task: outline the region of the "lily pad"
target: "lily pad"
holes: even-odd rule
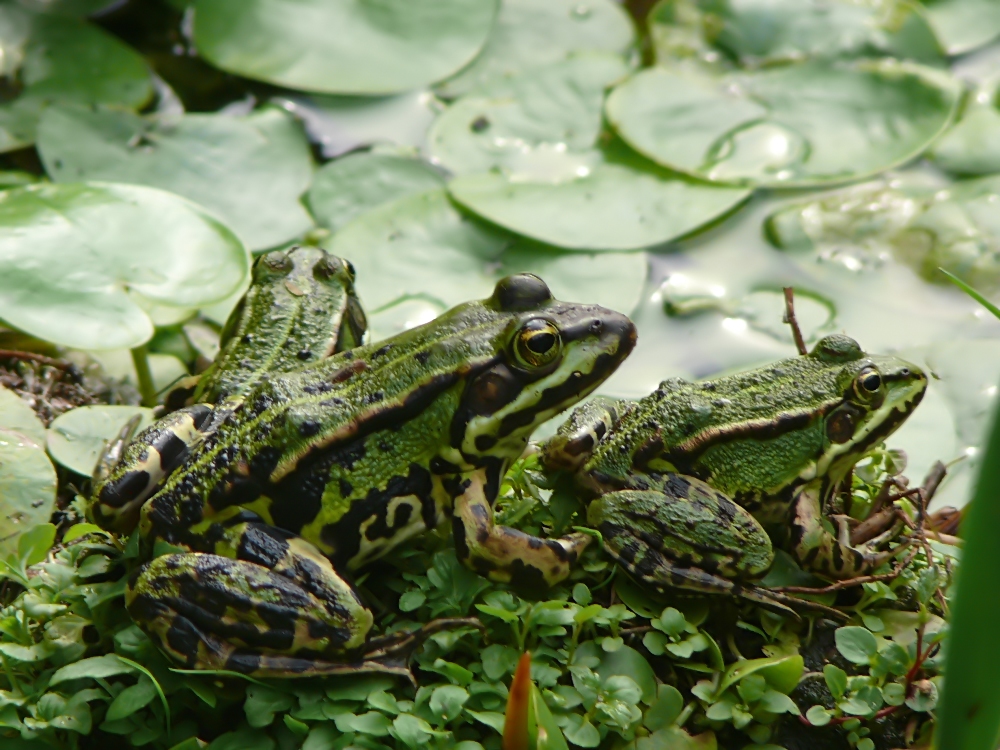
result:
[[[36,443],[43,444],[45,440],[46,429],[30,405],[15,392],[0,386],[0,428],[20,433]]]
[[[545,279],[557,299],[593,302],[627,313],[632,311],[641,299],[648,263],[643,253],[612,253],[594,254],[568,253],[519,238],[462,213],[452,203],[441,188],[388,203],[356,219],[334,236],[330,249],[335,254],[350,259],[358,270],[357,289],[364,306],[373,313],[372,324],[378,334],[388,334],[424,322],[463,300],[489,296],[497,279],[511,273],[530,271]]]
[[[472,60],[486,41],[495,19],[500,0],[382,0],[376,3],[359,0],[198,0],[195,5],[194,40],[202,57],[229,72],[299,90],[327,93],[386,94],[410,90],[446,78]]]
[[[715,59],[704,60],[712,66],[736,61],[742,67],[755,67],[782,62],[800,62],[806,59],[850,59],[862,57],[879,58],[889,56],[929,63],[942,61],[942,53],[933,30],[919,4],[902,0],[879,2],[851,0],[662,0],[650,11],[649,26],[658,58],[665,66],[685,52],[715,50]]]
[[[923,0],[927,15],[942,44],[949,55],[959,55],[986,44],[1000,35],[1000,5],[993,0]]]
[[[996,209],[1000,202],[1000,175],[954,183],[946,189],[938,190],[922,186],[888,186],[881,182],[856,187],[784,208],[768,217],[765,229],[771,242],[779,248],[794,251],[812,251],[822,260],[836,262],[855,272],[880,266],[882,256],[889,254],[913,267],[929,281],[944,284],[949,283],[937,269],[941,267],[990,295],[1000,292],[1000,217]]]
[[[952,173],[964,175],[981,175],[1000,172],[1000,120],[995,91],[982,90],[969,97],[961,119],[935,144],[931,156],[938,165]]]
[[[583,51],[601,51],[624,54],[634,42],[634,26],[626,11],[617,3],[609,0],[504,0],[487,44],[473,62],[460,72],[436,87],[437,93],[448,98],[454,98],[500,78],[559,61],[575,53]]]
[[[55,419],[48,430],[47,441],[48,450],[53,459],[70,470],[85,476],[90,476],[106,444],[116,437],[129,419],[138,414],[141,418],[136,434],[153,422],[153,410],[136,406],[112,405],[91,405],[69,410]]]
[[[144,117],[127,111],[69,106],[50,108],[41,118],[38,134],[38,151],[49,175],[57,182],[101,181],[141,184],[174,192],[196,202],[223,220],[251,250],[266,249],[290,240],[308,230],[313,223],[299,199],[308,187],[314,170],[308,144],[299,126],[282,110],[268,107],[243,117],[216,114],[190,114],[179,117]]]
[[[0,531],[0,556],[5,556],[17,549],[17,539],[25,531],[38,524],[47,522],[53,510],[56,493],[56,473],[41,443],[35,442],[20,432],[0,427]]]
[[[604,89],[629,71],[621,59],[610,55],[583,55],[503,81],[459,100],[440,117],[430,131],[430,150],[435,159],[458,176],[448,184],[452,196],[466,207],[497,224],[546,243],[570,249],[627,250],[659,244],[686,233],[732,209],[749,195],[745,190],[699,185],[661,168],[614,140],[601,147],[601,111]]]
[[[444,179],[441,173],[425,161],[401,155],[385,153],[360,153],[348,155],[325,165],[317,172],[308,194],[308,203],[318,223],[337,232],[354,218],[375,207],[402,197],[443,186]]]
[[[362,147],[383,144],[420,148],[424,144],[427,131],[440,108],[440,103],[429,90],[418,90],[390,96],[309,96],[277,97],[271,100],[302,121],[311,141],[318,144],[324,157],[333,158]]]
[[[0,105],[0,152],[24,147],[34,142],[37,120],[44,107],[52,102],[71,101],[89,104],[107,103],[132,108],[139,108],[152,97],[153,89],[149,69],[142,57],[130,47],[98,27],[77,20],[56,15],[33,14],[13,2],[0,6],[0,40],[3,44],[4,58],[0,72],[9,77],[17,75],[23,88],[19,97]]]
[[[952,121],[961,91],[959,83],[942,72],[918,65],[888,60],[877,62],[832,63],[812,62],[717,78],[691,75],[660,68],[646,69],[619,85],[607,99],[607,115],[619,133],[632,147],[663,165],[715,182],[796,187],[842,182],[870,175],[912,159],[928,147]]]
[[[0,319],[34,336],[62,345],[97,350],[135,347],[150,339],[154,328],[142,305],[154,304],[193,308],[222,299],[243,284],[249,272],[249,256],[235,235],[201,208],[178,196],[148,187],[96,183],[36,185],[0,193]]]

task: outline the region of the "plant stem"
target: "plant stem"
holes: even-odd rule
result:
[[[138,384],[143,406],[152,407],[156,406],[157,400],[157,393],[152,379],[152,375],[149,363],[148,352],[146,345],[142,345],[131,349],[131,353],[134,366],[137,376]]]

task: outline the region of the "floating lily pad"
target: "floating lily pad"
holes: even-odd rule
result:
[[[466,207],[497,224],[546,243],[571,249],[628,250],[659,244],[690,231],[732,209],[749,195],[744,189],[722,189],[694,183],[653,164],[615,140],[600,148],[603,90],[629,71],[621,59],[610,55],[583,55],[511,78],[460,99],[436,121],[429,136],[431,153],[441,164],[459,176],[448,184],[452,196]]]
[[[747,67],[816,58],[896,57],[924,62],[938,62],[943,58],[936,37],[919,4],[900,0],[889,3],[852,0],[662,0],[649,13],[649,27],[658,59],[667,66],[679,57],[698,56],[711,66],[735,62]],[[705,54],[710,50],[715,50],[714,58]]]
[[[29,404],[16,393],[6,388],[0,387],[0,428],[20,433],[36,443],[44,445],[45,437],[45,427]]]
[[[45,340],[75,348],[98,349],[130,348],[146,342],[153,333],[152,323],[143,308],[143,303],[193,308],[222,299],[243,284],[249,272],[249,255],[233,233],[197,206],[171,193],[140,186],[91,183],[87,184],[44,184],[0,192],[0,317],[13,326]]]
[[[51,107],[40,119],[37,148],[48,173],[57,182],[103,181],[142,184],[174,192],[200,204],[226,222],[250,249],[265,249],[286,242],[308,230],[313,223],[299,199],[310,184],[313,168],[309,147],[299,126],[286,114],[277,108],[266,108],[243,117],[214,114],[191,114],[180,117],[144,117],[127,111],[73,107]]]
[[[832,63],[805,63],[718,78],[691,75],[660,68],[646,69],[619,85],[607,99],[607,116],[628,144],[663,165],[712,181],[772,186],[805,186],[848,181],[881,171],[920,155],[949,124],[954,114],[961,90],[958,83],[938,70],[887,60],[878,62]]]
[[[19,97],[0,105],[0,152],[28,146],[34,142],[37,120],[44,107],[52,102],[71,101],[89,104],[105,103],[137,108],[146,103],[153,94],[152,82],[146,62],[130,47],[98,27],[70,18],[28,12],[15,3],[6,3],[0,9],[0,40],[4,52],[0,73],[9,77],[17,75],[23,88]]]
[[[0,427],[0,556],[4,557],[17,549],[17,540],[22,533],[34,526],[48,521],[53,509],[56,493],[56,474],[42,444],[35,442],[20,432]]]
[[[942,267],[968,283],[990,294],[1000,293],[1000,256],[996,250],[1000,245],[1000,175],[954,183],[943,191],[919,186],[890,187],[881,182],[857,187],[782,209],[767,218],[766,228],[769,239],[779,248],[794,251],[813,251],[820,259],[838,263],[855,272],[877,267],[886,253],[913,267],[929,281],[946,284],[947,280],[937,270]]]
[[[932,153],[934,161],[949,172],[966,175],[980,175],[1000,172],[1000,114],[994,92],[980,91],[969,97],[961,119],[935,144]]]
[[[92,405],[73,409],[57,417],[50,426],[47,437],[48,450],[53,459],[70,470],[85,476],[91,476],[97,462],[107,443],[114,439],[129,420],[137,414],[141,417],[136,434],[153,422],[153,410],[136,406],[110,405]]]
[[[378,315],[373,315],[376,332],[383,335],[424,322],[461,301],[489,296],[497,279],[511,273],[530,271],[545,279],[558,299],[595,302],[628,314],[640,300],[648,263],[643,253],[613,253],[593,254],[569,253],[526,241],[462,213],[452,204],[444,190],[433,190],[384,205],[358,218],[335,235],[329,250],[352,261],[358,270],[357,289],[365,308],[374,313],[398,307],[379,324]]]
[[[271,100],[302,121],[311,141],[320,145],[324,157],[332,158],[364,146],[388,144],[418,148],[423,146],[427,131],[442,105],[429,90],[419,90],[391,96],[376,97],[348,96],[312,96],[278,97]]]
[[[486,45],[473,62],[458,74],[437,86],[438,93],[449,98],[454,98],[500,78],[559,61],[574,53],[584,51],[601,51],[624,54],[634,42],[634,25],[622,6],[611,0],[504,0],[492,32]]]
[[[317,222],[333,231],[337,231],[358,216],[375,207],[402,197],[443,186],[444,179],[441,173],[425,161],[405,156],[385,153],[350,154],[323,166],[316,174],[308,194],[308,203]]]
[[[301,90],[329,93],[388,94],[421,87],[449,76],[473,59],[486,41],[495,19],[500,0],[385,0],[375,3],[358,0],[198,0],[195,5],[194,40],[202,57],[228,72]]]
[[[994,0],[923,0],[929,20],[948,54],[953,55],[961,54],[986,44],[1000,35],[1000,5]]]

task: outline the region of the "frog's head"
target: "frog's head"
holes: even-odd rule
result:
[[[836,372],[836,391],[839,399],[822,415],[825,438],[825,451],[817,463],[817,472],[838,479],[847,473],[864,453],[894,432],[910,415],[922,399],[928,384],[927,376],[918,366],[895,357],[865,354],[854,340],[842,335],[830,335],[819,341],[809,355],[821,366],[833,368]]]
[[[286,250],[272,251],[259,257],[253,267],[253,288],[263,295],[257,315],[264,316],[270,314],[275,297],[272,291],[279,286],[294,297],[309,297],[308,309],[301,317],[300,324],[326,326],[332,321],[337,330],[331,330],[329,340],[340,351],[352,348],[361,344],[367,327],[366,317],[354,289],[355,271],[351,263],[314,246],[299,246]],[[241,315],[239,308],[229,320],[236,321]],[[322,357],[332,353],[328,351],[319,353]]]
[[[452,424],[452,446],[459,447],[466,461],[477,463],[484,459],[511,460],[519,456],[534,428],[587,396],[615,371],[636,344],[636,326],[624,315],[596,305],[568,303],[554,300],[546,284],[535,275],[522,274],[500,279],[491,298],[479,303],[496,322],[493,346],[494,354],[488,366],[468,376],[460,407]]]

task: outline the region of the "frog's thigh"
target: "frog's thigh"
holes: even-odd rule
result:
[[[191,668],[228,669],[245,673],[308,672],[317,660],[334,659],[363,645],[373,618],[324,556],[310,544],[259,524],[241,524],[242,546],[236,551],[242,559],[206,553],[184,553],[161,556],[146,564],[130,582],[125,598],[131,617],[169,653]]]
[[[458,558],[468,567],[492,580],[513,583],[519,586],[549,586],[559,582],[567,576],[579,555],[589,542],[590,537],[584,534],[573,534],[557,539],[543,539],[494,523],[493,510],[485,494],[482,474],[477,473],[461,479],[453,501],[453,530]]]
[[[802,568],[835,579],[846,579],[867,574],[880,565],[890,559],[899,551],[877,553],[861,550],[839,541],[824,525],[820,502],[820,492],[818,486],[806,485],[798,494],[792,506],[791,515],[791,535],[789,551]]]

